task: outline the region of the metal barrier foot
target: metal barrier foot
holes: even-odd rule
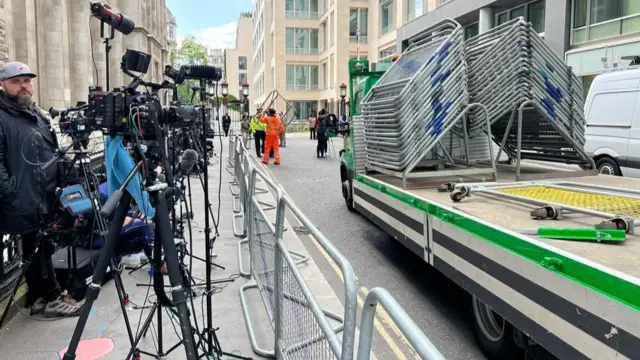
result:
[[[238,214],[234,214],[232,220],[232,224],[234,236],[242,238],[247,236],[246,231],[246,230],[243,225],[241,230],[239,230],[236,224],[237,224],[237,219],[241,219],[241,223],[244,223],[244,216],[243,212]]]
[[[233,212],[236,214],[241,213],[243,209],[243,205],[240,196],[236,195],[234,195],[232,199],[233,207]]]
[[[242,246],[249,243],[249,239],[247,238],[242,239],[244,240],[239,241],[237,246],[238,250],[237,249],[238,257],[238,264],[239,274],[244,277],[249,278],[250,278],[250,272],[244,271],[242,255]]]
[[[259,289],[258,284],[253,282],[241,286],[240,291],[240,298],[244,317],[252,348],[255,354],[265,357],[276,358],[276,354],[275,351],[271,351],[260,348],[258,344],[249,314],[249,310],[244,292],[250,289]],[[300,350],[319,341],[325,340],[326,336],[322,335],[304,341],[285,348],[280,351],[284,354]],[[341,316],[323,308],[320,308],[326,317],[339,322],[340,324],[332,329],[335,333],[339,333],[343,331],[344,327],[344,320]],[[308,307],[305,300],[297,298],[289,294],[283,294],[283,297],[290,301],[295,302],[302,306]],[[276,291],[272,287],[270,291]]]
[[[240,275],[246,278],[250,278],[251,276],[250,272],[244,270],[243,264],[242,247],[244,244],[248,244],[249,242],[248,238],[245,237],[244,239],[238,242],[238,266]],[[288,253],[298,260],[294,260],[296,265],[304,264],[308,262],[310,258],[306,255],[296,251],[288,250]],[[273,248],[273,245],[269,244],[268,245]],[[243,236],[235,235],[241,237]],[[261,245],[266,245],[264,243]]]
[[[250,289],[259,287],[256,283],[249,283],[244,285],[240,289],[240,299],[244,317],[252,348],[255,354],[265,357],[272,358],[276,357],[274,350],[266,350],[259,347],[255,334],[252,323],[249,316],[249,312],[246,299],[244,295],[244,291]]]
[[[234,191],[234,186],[239,186],[239,184],[230,182],[229,185],[230,190],[232,195],[234,196],[238,196],[240,195],[240,191],[238,188],[238,191]]]

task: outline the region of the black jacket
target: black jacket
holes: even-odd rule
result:
[[[327,135],[327,126],[328,128],[327,119],[327,115],[320,115],[319,114],[318,119],[316,131],[317,136],[326,137]]]
[[[41,170],[41,165],[32,165],[45,163],[54,157],[55,151],[58,147],[57,137],[52,131],[50,121],[37,107],[21,108],[5,97],[4,93],[0,92],[0,233],[5,234],[15,233],[19,234],[37,230],[41,227],[47,214],[51,214],[54,204],[54,195],[58,180],[59,166],[54,165],[45,170]]]

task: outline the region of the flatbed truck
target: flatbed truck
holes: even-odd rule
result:
[[[451,279],[470,294],[470,321],[476,341],[488,359],[512,359],[540,346],[557,359],[640,359],[640,236],[633,233],[634,221],[640,214],[640,181],[635,179],[596,175],[591,172],[555,172],[534,162],[522,162],[518,173],[536,175],[536,182],[517,182],[513,166],[498,166],[497,179],[468,176],[433,176],[407,184],[403,179],[370,169],[358,162],[367,156],[361,128],[359,106],[352,102],[350,106],[351,127],[342,150],[340,168],[343,196],[348,208],[365,216],[420,258]],[[589,213],[588,208],[628,215],[624,221],[617,217],[613,228],[625,230],[626,241],[614,244],[604,241],[569,241],[565,239],[539,237],[535,230],[543,226],[561,229],[589,229],[608,228],[598,212]],[[367,60],[351,60],[350,99],[355,100],[354,92],[371,89],[381,74],[369,74]],[[567,205],[562,209],[552,206],[538,206],[543,203]],[[551,211],[543,216],[533,216],[542,209]],[[365,80],[370,75],[377,79],[371,81]],[[499,184],[514,186],[500,189]],[[460,189],[468,191],[460,197]],[[551,212],[562,210],[563,214]]]

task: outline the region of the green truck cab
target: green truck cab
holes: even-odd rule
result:
[[[368,60],[362,60],[352,59],[349,62],[349,131],[344,137],[344,141],[343,148],[340,152],[341,161],[340,170],[343,196],[349,210],[353,211],[353,200],[352,196],[353,182],[353,177],[355,173],[355,164],[353,144],[354,116],[361,115],[361,103],[364,98],[382,76],[388,66],[378,64],[377,70],[373,71],[370,70],[370,64]]]

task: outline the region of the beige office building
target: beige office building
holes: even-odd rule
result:
[[[229,93],[238,99],[242,99],[241,91],[243,82],[249,83],[253,81],[253,64],[250,60],[253,55],[253,45],[252,38],[253,24],[250,12],[241,15],[237,22],[237,26],[235,48],[226,50],[226,54],[225,58],[226,64],[226,77],[229,87]]]
[[[340,84],[348,82],[348,60],[359,55],[373,63],[389,62],[396,49],[396,29],[430,9],[434,9],[448,0],[255,0],[253,11],[253,80],[250,94],[254,107],[263,102],[272,90],[277,89],[294,107],[299,118],[306,119],[310,113],[324,108],[337,113],[340,99]],[[278,111],[286,111],[286,106],[282,101],[275,105]]]

